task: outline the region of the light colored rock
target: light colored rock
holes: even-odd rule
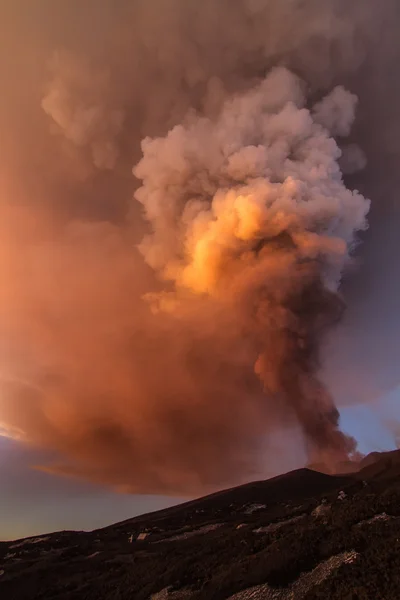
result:
[[[267,526],[258,528],[258,529],[253,530],[254,533],[271,533],[278,530],[287,525],[296,523],[302,519],[307,516],[304,513],[303,515],[299,515],[286,520],[275,523],[272,523]]]
[[[324,520],[322,521],[327,521],[329,513],[331,512],[331,506],[327,504],[321,504],[315,508],[311,513],[314,518]]]
[[[188,600],[192,595],[190,591],[185,589],[173,592],[170,591],[170,588],[165,588],[157,593],[152,595],[149,600]]]
[[[357,560],[358,555],[356,551],[351,551],[336,555],[321,563],[309,573],[305,573],[298,578],[293,584],[284,589],[278,588],[273,588],[267,584],[263,584],[243,591],[229,597],[229,600],[302,600],[311,589],[319,585],[328,578],[343,564],[348,564]]]
[[[47,536],[48,537],[38,537],[28,538],[18,543],[11,546],[10,545],[10,549],[14,549],[22,547],[29,544],[35,544],[47,541],[51,538]]]
[[[90,559],[95,557],[101,553],[100,551],[97,551],[92,554],[87,556],[87,559]]]
[[[267,508],[266,505],[260,504],[251,504],[253,505],[249,505],[244,512],[249,515],[253,513]]]
[[[180,534],[166,538],[167,539],[157,541],[156,543],[175,541],[186,539],[193,537],[197,535],[204,534],[211,532],[217,529],[224,524],[210,524],[196,529],[187,531],[181,534]]]
[[[361,521],[360,522],[356,524],[356,526],[360,526],[373,524],[374,522],[381,521],[386,521],[396,518],[391,516],[390,516],[383,512],[384,513],[377,514],[372,517],[372,518]]]

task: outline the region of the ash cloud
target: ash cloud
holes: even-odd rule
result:
[[[108,98],[112,89],[110,85],[110,75],[106,72],[96,71],[95,67],[85,64],[82,59],[77,60],[70,56],[57,53],[49,64],[49,69],[53,75],[47,92],[42,101],[42,108],[54,123],[54,133],[63,135],[69,141],[81,148],[88,148],[94,164],[98,169],[113,169],[118,159],[118,137],[121,132],[124,122],[124,112],[113,106],[112,98]]]
[[[199,493],[257,477],[273,468],[274,456],[268,453],[268,439],[280,431],[301,429],[301,437],[286,435],[288,457],[304,451],[308,459],[335,463],[355,452],[355,443],[340,432],[338,410],[320,378],[321,347],[327,331],[340,317],[343,306],[339,291],[342,274],[350,264],[359,231],[365,229],[369,191],[353,192],[344,185],[340,167],[352,173],[366,166],[362,148],[374,166],[373,142],[382,146],[389,129],[365,82],[364,63],[372,65],[367,74],[378,79],[388,51],[379,45],[383,25],[395,22],[396,6],[388,0],[378,11],[373,2],[240,0],[172,1],[89,1],[79,8],[72,3],[34,0],[23,13],[10,1],[3,7],[0,78],[9,82],[0,101],[0,122],[4,135],[0,158],[0,307],[2,395],[0,413],[1,426],[57,456],[46,468],[136,492]],[[354,121],[356,110],[380,119],[379,135],[367,136]]]
[[[164,138],[143,140],[142,147],[144,156],[133,172],[143,183],[136,193],[152,226],[153,234],[145,239],[140,248],[149,265],[175,284],[178,292],[167,310],[179,310],[179,303],[188,301],[182,290],[212,298],[234,314],[244,336],[250,339],[255,371],[264,387],[266,405],[283,404],[299,421],[311,453],[338,461],[346,459],[355,449],[355,443],[339,431],[339,412],[318,378],[319,354],[323,330],[340,317],[341,301],[337,295],[342,273],[354,246],[356,232],[365,229],[369,200],[345,187],[337,162],[341,153],[331,134],[349,135],[357,98],[339,87],[308,111],[302,82],[287,70],[273,69],[257,87],[225,103],[218,118],[213,120],[191,116],[183,126],[177,126]],[[161,295],[161,306],[165,305],[165,295]]]

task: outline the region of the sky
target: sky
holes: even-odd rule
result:
[[[102,487],[63,478],[29,468],[33,461],[32,451],[26,449],[17,442],[4,438],[0,438],[0,479],[1,483],[0,502],[0,540],[11,540],[61,530],[92,530],[142,514],[174,505],[188,499],[183,497],[177,497],[125,494],[117,493]],[[399,389],[394,390],[376,403],[347,406],[341,410],[342,429],[357,438],[359,451],[364,454],[374,451],[392,450],[396,447],[394,433],[390,430],[389,423],[400,423]]]
[[[0,540],[9,540],[36,535],[43,533],[64,530],[91,530],[178,503],[181,499],[159,496],[120,494],[92,484],[75,481],[32,469],[32,461],[39,460],[40,454],[25,448],[17,442],[4,438],[0,438]]]
[[[400,58],[398,0],[324,0],[88,0],[83,3],[64,0],[0,1],[0,483],[0,540],[62,529],[90,529],[171,504],[184,497],[293,469],[317,458],[333,464],[353,454],[353,435],[361,452],[393,448],[398,431],[400,324],[399,199],[400,80],[395,76]],[[325,338],[325,326],[335,322],[344,304],[347,308],[339,324]]]

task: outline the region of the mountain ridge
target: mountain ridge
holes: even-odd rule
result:
[[[0,543],[0,597],[9,600],[144,600],[182,599],[205,600],[241,599],[314,600],[321,598],[364,600],[372,598],[390,600],[400,597],[394,570],[400,567],[400,451],[372,455],[360,462],[360,470],[354,473],[334,476],[304,468],[263,481],[254,482],[219,492],[159,511],[139,516],[90,532],[61,532]]]

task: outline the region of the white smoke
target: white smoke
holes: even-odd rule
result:
[[[320,124],[325,128],[334,136],[346,137],[350,134],[351,128],[355,118],[355,113],[358,100],[357,96],[348,92],[343,86],[338,86],[320,102],[315,105],[313,111],[313,121]]]
[[[342,152],[339,162],[340,167],[343,173],[347,175],[351,175],[358,172],[363,170],[367,165],[367,157],[362,149],[358,144],[352,143],[341,148]]]
[[[142,242],[141,249],[148,263],[166,278],[196,291],[212,293],[227,274],[222,271],[228,256],[241,253],[254,241],[274,238],[286,230],[293,236],[303,258],[309,258],[321,254],[324,260],[324,276],[326,284],[337,290],[343,268],[354,245],[356,232],[365,228],[369,202],[360,193],[345,188],[338,162],[342,153],[332,136],[349,134],[357,98],[342,88],[338,88],[310,110],[306,108],[306,98],[302,81],[283,67],[271,71],[264,81],[253,89],[226,102],[217,120],[192,116],[183,125],[173,128],[165,138],[145,139],[142,144],[143,157],[133,172],[144,183],[134,196],[144,205],[146,219],[151,223],[153,233]],[[213,257],[213,264],[209,264],[210,252]]]

